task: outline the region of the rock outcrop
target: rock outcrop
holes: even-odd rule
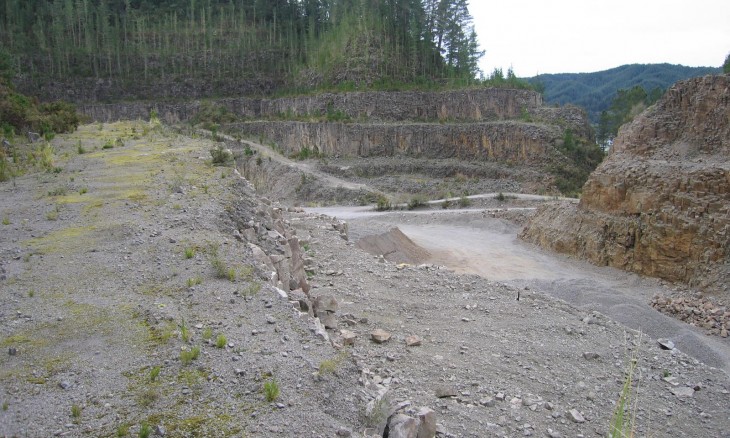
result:
[[[683,282],[698,288],[728,293],[730,286],[730,75],[703,77],[680,82],[671,87],[660,101],[621,129],[610,156],[591,175],[583,189],[583,196],[578,206],[548,206],[540,210],[522,233],[522,238],[560,252],[578,255],[600,265],[608,265],[675,282]]]

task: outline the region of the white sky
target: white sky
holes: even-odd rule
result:
[[[470,0],[470,8],[481,49],[486,52],[479,65],[486,76],[498,66],[505,71],[511,66],[518,77],[529,77],[542,73],[572,73],[600,71],[626,64],[668,63],[689,66],[721,66],[730,49],[730,0],[496,0]]]

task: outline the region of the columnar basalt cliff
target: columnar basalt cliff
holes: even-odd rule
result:
[[[584,186],[583,197],[577,207],[554,206],[542,208],[521,234],[524,239],[561,252],[579,255],[597,264],[608,265],[672,281],[686,282],[693,286],[727,293],[730,289],[730,75],[698,78],[680,82],[671,88],[659,102],[621,130],[610,156],[595,171]]]

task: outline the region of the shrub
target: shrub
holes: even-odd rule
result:
[[[227,345],[227,341],[226,337],[222,334],[219,334],[216,339],[216,344],[215,344],[217,348],[223,348]]]
[[[209,151],[212,157],[212,164],[220,166],[227,165],[233,162],[233,155],[230,150],[227,149],[220,145],[219,145]]]
[[[190,259],[194,257],[195,253],[195,249],[191,247],[185,248],[184,255],[186,259]]]
[[[411,198],[407,205],[408,210],[413,210],[420,207],[424,206],[426,204],[423,198],[417,196],[412,198]]]
[[[383,195],[379,195],[376,201],[376,205],[375,210],[378,211],[385,211],[389,210],[393,207],[388,199],[388,198]]]

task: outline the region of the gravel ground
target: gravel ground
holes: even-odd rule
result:
[[[157,436],[186,437],[298,437],[371,436],[382,431],[394,409],[413,416],[421,406],[434,409],[441,437],[526,436],[604,436],[621,391],[631,354],[639,357],[632,387],[638,392],[636,436],[730,437],[730,382],[726,374],[675,350],[664,350],[653,340],[599,314],[554,298],[533,287],[517,287],[429,265],[416,266],[392,264],[357,249],[342,237],[342,225],[323,215],[288,212],[285,235],[297,235],[305,250],[311,292],[292,291],[287,298],[270,283],[271,273],[258,264],[236,224],[247,220],[265,222],[272,207],[229,167],[210,166],[207,141],[180,136],[138,121],[111,125],[90,125],[54,140],[57,173],[33,172],[0,185],[0,345],[0,436],[143,436],[146,426]],[[248,237],[270,252],[282,251],[272,230]],[[331,328],[326,331],[301,306],[324,301],[333,312],[317,311]],[[389,341],[377,344],[369,339],[376,328],[391,333]],[[123,140],[110,149],[101,148],[108,138]],[[355,336],[353,346],[344,346],[351,333]]]

